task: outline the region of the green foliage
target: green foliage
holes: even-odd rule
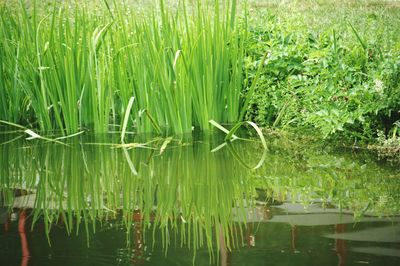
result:
[[[282,6],[278,9],[260,10],[250,23],[252,28],[249,34],[248,55],[246,62],[246,70],[251,73],[255,72],[257,59],[264,53],[269,53],[254,95],[251,100],[246,119],[251,119],[262,125],[286,127],[315,127],[324,137],[333,136],[342,136],[369,139],[375,136],[378,129],[388,131],[400,116],[400,32],[398,26],[400,18],[396,12],[391,13],[383,6],[370,9],[365,5],[346,7],[331,7],[327,5],[312,3],[314,9],[305,12],[302,5],[306,1],[299,1],[298,5]]]
[[[371,150],[377,151],[378,155],[382,158],[386,159],[395,163],[400,163],[400,120],[395,123],[395,125],[387,136],[383,131],[378,131],[377,143],[367,146]]]
[[[209,120],[214,119],[222,123],[237,122],[241,111],[241,92],[244,76],[243,72],[244,44],[246,40],[246,16],[238,22],[236,0],[216,1],[211,5],[204,4],[199,0],[192,3],[185,0],[180,1],[175,9],[160,0],[158,6],[134,15],[135,7],[123,4],[105,2],[103,6],[76,4],[71,8],[68,4],[54,2],[52,6],[40,5],[35,1],[28,9],[21,0],[19,6],[1,4],[0,9],[1,16],[0,25],[0,96],[1,100],[0,119],[15,123],[26,124],[32,123],[42,130],[60,130],[65,134],[70,134],[86,127],[98,132],[107,132],[110,126],[116,124],[126,127],[133,124],[138,132],[169,131],[175,133],[191,132],[193,127],[204,130],[209,128]],[[129,123],[124,119],[129,101],[133,96],[136,100],[130,109]]]
[[[160,0],[156,5],[122,3],[115,1],[99,1],[91,4],[71,5],[55,3],[48,5],[33,1],[26,7],[23,1],[0,5],[0,120],[46,130],[61,130],[63,134],[72,134],[84,128],[92,129],[97,132],[106,132],[115,124],[126,133],[132,126],[139,132],[187,133],[195,129],[210,130],[209,119],[225,124],[248,120],[263,126],[304,128],[313,129],[324,137],[341,137],[370,140],[377,136],[379,130],[387,134],[400,118],[400,18],[397,4],[366,1],[288,1],[283,5],[273,0],[266,3],[251,0],[249,6],[233,0],[197,1],[182,0],[175,3]],[[135,98],[134,103],[129,107],[129,100]]]

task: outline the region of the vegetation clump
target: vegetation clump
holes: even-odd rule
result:
[[[382,131],[378,132],[378,136],[377,143],[368,146],[369,149],[377,152],[380,158],[386,159],[395,163],[399,163],[400,161],[400,137],[397,133],[399,127],[396,127],[392,134],[392,136],[386,137],[385,135]]]
[[[48,5],[31,1],[29,7],[22,0],[13,4],[9,3],[0,5],[0,120],[46,131],[61,130],[64,135],[72,134],[86,128],[98,132],[107,132],[115,124],[124,132],[133,126],[138,133],[149,132],[181,134],[190,132],[194,129],[209,130],[211,119],[220,124],[252,121],[262,126],[286,130],[290,128],[311,130],[322,137],[379,143],[378,131],[388,136],[400,119],[400,15],[398,2],[361,0],[343,1],[264,1],[250,0],[240,4],[237,0],[193,1],[182,0],[175,2],[160,0],[155,6],[144,0],[138,4],[105,0],[89,4],[56,3]]]
[[[386,134],[394,129],[396,121],[400,119],[400,33],[398,25],[400,21],[399,6],[387,1],[354,1],[285,1],[284,5],[276,1],[268,1],[268,5],[260,5],[259,1],[253,1],[253,16],[249,23],[250,27],[248,50],[246,61],[247,72],[255,72],[255,64],[262,53],[269,53],[247,112],[247,119],[252,120],[261,125],[285,128],[313,128],[320,136],[332,138],[364,140],[368,142],[378,137],[378,131],[382,131]]]
[[[83,128],[92,129],[96,132],[108,132],[110,125],[122,125],[128,104],[133,99],[129,119],[139,132],[172,132],[178,134],[192,131],[193,126],[204,131],[209,128],[209,120],[213,119],[221,123],[237,122],[244,105],[240,95],[244,81],[243,64],[247,34],[245,17],[240,23],[237,19],[237,0],[215,1],[212,6],[196,0],[194,4],[182,0],[174,10],[161,0],[158,6],[137,14],[131,5],[104,2],[103,6],[94,10],[86,4],[72,6],[55,2],[50,8],[40,6],[35,0],[28,9],[21,0],[18,6],[1,5],[0,36],[0,119],[14,123],[33,126],[45,131],[60,130],[65,134],[71,134]]]

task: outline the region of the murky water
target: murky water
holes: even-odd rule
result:
[[[225,146],[221,135],[206,135],[179,139],[132,136],[124,145],[118,145],[118,138],[111,135],[99,136],[84,135],[64,141],[66,145],[35,140],[28,141],[13,134],[2,134],[0,150],[0,265],[248,265],[400,265],[400,172],[397,167],[378,162],[366,153],[309,143],[304,144],[281,135],[268,136],[268,151],[264,156],[265,161],[259,169],[252,169],[263,157],[263,149],[259,142],[237,140]]]

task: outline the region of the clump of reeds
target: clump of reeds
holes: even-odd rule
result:
[[[129,125],[135,126],[138,132],[150,132],[169,131],[175,133],[190,132],[193,127],[203,130],[208,129],[210,119],[225,123],[239,121],[242,107],[241,92],[244,83],[243,62],[245,54],[244,45],[246,38],[246,14],[239,21],[236,0],[216,0],[210,5],[199,0],[192,2],[182,0],[174,9],[160,0],[158,6],[140,14],[135,13],[129,5],[104,2],[101,8],[94,10],[84,4],[77,4],[72,8],[66,4],[56,2],[51,8],[38,6],[35,0],[28,9],[21,0],[18,5],[0,5],[0,12],[0,119],[19,124],[28,124],[45,131],[60,130],[65,134],[71,134],[82,128],[90,128],[97,132],[106,132],[112,124],[122,125],[129,101],[134,98],[133,104],[129,110]]]

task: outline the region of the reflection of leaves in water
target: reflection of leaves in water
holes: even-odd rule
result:
[[[214,245],[214,237],[215,225],[222,225],[227,247],[232,248],[239,243],[238,235],[231,219],[233,206],[243,207],[244,203],[251,204],[246,178],[243,180],[244,170],[240,167],[231,165],[232,159],[229,153],[210,154],[209,145],[205,144],[167,148],[164,140],[158,153],[151,149],[116,149],[106,145],[72,145],[65,147],[52,145],[30,146],[25,149],[13,149],[14,146],[6,146],[1,155],[8,158],[3,161],[1,187],[4,191],[11,191],[15,189],[29,189],[33,191],[32,198],[25,201],[14,201],[15,207],[33,208],[33,218],[35,222],[43,215],[47,234],[53,224],[61,218],[65,221],[66,230],[71,233],[74,229],[78,230],[82,220],[87,232],[91,225],[93,232],[97,229],[96,223],[88,223],[92,220],[102,220],[115,217],[117,210],[122,211],[127,230],[131,230],[134,210],[139,210],[144,227],[161,228],[165,249],[169,244],[169,236],[173,234],[170,230],[179,230],[182,236],[181,245],[187,245],[195,250],[206,244],[210,249],[218,247]],[[131,163],[137,171],[137,175],[132,172]],[[14,200],[10,198],[6,201],[12,205]],[[126,156],[128,157],[131,164],[127,163]]]
[[[269,205],[277,201],[294,201],[308,203],[321,200],[324,206],[332,205],[352,211],[357,215],[365,214],[392,215],[399,212],[399,173],[378,165],[365,156],[334,152],[327,153],[325,148],[298,145],[270,137],[265,163],[260,169],[250,171],[237,162],[234,156],[225,148],[213,153],[211,149],[220,143],[218,138],[211,136],[205,141],[193,141],[192,145],[176,146],[172,139],[152,143],[152,149],[119,149],[108,145],[78,145],[72,142],[68,147],[49,144],[20,148],[26,143],[16,141],[3,146],[0,155],[0,187],[6,204],[13,205],[13,191],[23,189],[35,197],[19,204],[33,209],[34,221],[44,216],[47,233],[53,224],[62,219],[68,232],[78,231],[82,222],[87,232],[98,230],[99,224],[89,222],[96,220],[104,221],[121,216],[128,232],[138,223],[134,221],[134,211],[140,211],[141,225],[149,235],[160,229],[163,246],[167,250],[172,236],[179,232],[178,245],[189,246],[194,251],[205,245],[211,251],[220,248],[219,227],[227,248],[232,249],[242,244],[242,225],[238,221],[250,221],[254,203]],[[248,162],[256,163],[260,157],[260,145],[256,142],[246,142],[238,140],[233,143],[238,154]],[[134,175],[125,157],[128,156],[138,175]],[[138,139],[134,143],[146,143]]]
[[[282,147],[279,142],[269,144],[270,151],[263,169],[256,174],[259,178],[259,187],[269,187],[275,194],[276,199],[302,202],[308,204],[314,201],[320,201],[335,205],[339,208],[352,210],[357,217],[364,214],[383,215],[399,214],[400,191],[399,180],[400,172],[395,168],[377,164],[367,154],[351,152],[342,152],[325,146],[317,145],[312,146],[308,145],[299,146],[293,145]]]

